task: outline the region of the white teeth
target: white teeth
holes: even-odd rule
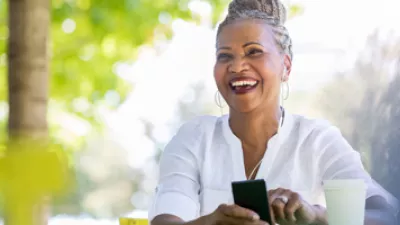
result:
[[[257,81],[234,81],[236,82],[232,82],[232,86],[235,87],[239,86],[243,86],[247,85],[252,86],[256,85]]]

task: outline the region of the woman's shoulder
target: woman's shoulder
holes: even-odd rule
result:
[[[338,127],[331,123],[329,120],[321,118],[312,118],[301,115],[295,114],[297,115],[293,115],[294,121],[294,126],[301,137],[305,138],[310,139],[315,141],[321,139],[319,138],[327,139],[335,137],[342,137],[342,135]]]
[[[218,123],[222,118],[223,117],[219,117],[210,115],[200,115],[202,116],[197,116],[183,123],[180,127],[178,133],[183,130],[186,133],[201,133],[208,132],[212,130],[214,130]]]
[[[329,121],[325,119],[315,118],[309,118],[305,116],[299,115],[294,115],[294,128],[292,132],[293,137],[297,137],[297,141],[296,143],[301,149],[301,151],[307,152],[320,160],[327,161],[329,160],[325,158],[320,158],[323,156],[329,156],[328,158],[337,154],[344,154],[353,153],[353,149],[344,137],[338,127],[334,125]]]
[[[198,146],[199,143],[206,142],[212,139],[212,134],[213,136],[218,125],[222,122],[223,117],[219,117],[210,115],[203,115],[201,116],[197,116],[194,118],[185,122],[181,125],[172,139],[170,143],[174,143],[178,142],[182,144],[183,143],[192,146]]]
[[[322,118],[314,118],[308,117],[304,115],[298,114],[293,114],[294,121],[300,126],[304,128],[313,129],[321,129],[328,128],[333,126],[331,122],[329,120]]]

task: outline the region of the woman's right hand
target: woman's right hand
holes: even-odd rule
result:
[[[222,204],[212,213],[208,215],[206,221],[206,225],[268,225],[268,223],[264,221],[260,220],[259,215],[252,211],[248,209],[241,207],[237,205],[230,205]]]

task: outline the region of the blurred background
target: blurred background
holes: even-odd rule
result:
[[[42,90],[47,88],[45,83],[49,81],[49,88],[46,121],[31,118],[32,123],[47,123],[50,140],[59,145],[67,157],[68,166],[74,173],[74,186],[52,202],[52,216],[49,225],[118,224],[117,218],[121,216],[145,217],[158,177],[158,158],[164,147],[182,123],[202,114],[220,115],[221,111],[214,102],[215,88],[212,71],[215,58],[215,42],[216,26],[224,17],[229,0],[51,0],[51,5],[47,7],[43,0],[14,1],[36,8],[43,13],[51,12],[48,60],[50,66],[47,79],[19,77],[19,82],[30,82],[32,87]],[[290,97],[283,105],[293,113],[305,115],[312,118],[324,118],[337,125],[354,148],[361,152],[365,166],[375,179],[396,197],[400,198],[400,95],[400,13],[400,0],[283,0],[290,11],[287,26],[294,42],[294,61],[290,82]],[[7,60],[11,58],[7,51],[9,33],[17,23],[29,19],[28,14],[18,13],[17,8],[9,8],[7,0],[0,0],[0,149],[6,149],[9,112],[8,93],[9,85]],[[26,116],[38,116],[28,106]],[[15,19],[8,24],[9,13],[16,13]],[[34,35],[25,39],[27,45],[35,41]],[[43,32],[42,28],[34,32]]]

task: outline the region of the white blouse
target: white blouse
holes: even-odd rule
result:
[[[222,203],[232,204],[231,181],[246,180],[241,142],[232,132],[228,123],[229,115],[220,117],[208,116],[202,116],[184,124],[166,147],[163,153],[160,164],[160,177],[152,207],[149,211],[149,221],[159,214],[172,214],[186,221],[192,220],[212,212]],[[389,198],[381,187],[375,183],[364,169],[359,154],[346,141],[337,128],[322,120],[312,120],[285,112],[284,122],[278,134],[272,137],[268,143],[267,150],[255,179],[265,179],[269,190],[281,187],[297,192],[309,203],[325,205],[322,184],[322,180],[331,179],[361,178],[365,180],[368,186],[367,197],[378,195]]]

